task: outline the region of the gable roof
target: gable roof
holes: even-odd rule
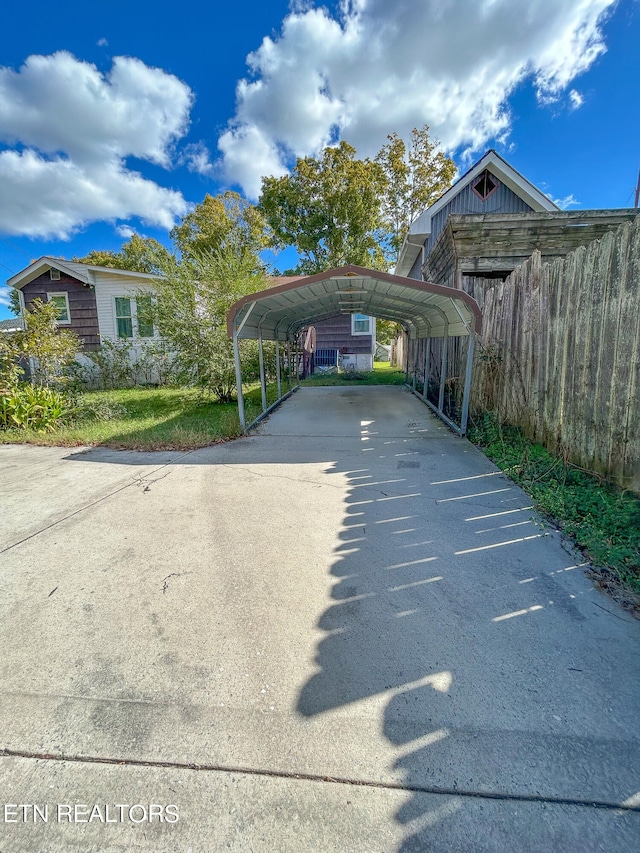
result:
[[[64,260],[47,256],[43,256],[7,280],[7,285],[19,289],[50,269],[55,269],[78,280],[86,285],[93,285],[96,281],[96,273],[105,272],[125,278],[155,280],[157,276],[152,274],[101,266],[97,266]]]
[[[425,242],[431,234],[433,216],[444,207],[486,169],[520,198],[536,212],[555,211],[560,209],[549,198],[516,170],[492,148],[462,176],[432,205],[414,220],[400,252],[396,270],[397,275],[408,275]]]

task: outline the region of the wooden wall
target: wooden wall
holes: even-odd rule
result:
[[[604,474],[619,484],[640,493],[640,218],[551,263],[543,263],[538,251],[504,281],[485,291],[482,344],[477,355],[471,402],[476,409],[495,410],[502,420],[521,426],[529,436],[591,471]]]
[[[26,307],[37,297],[46,303],[49,293],[66,292],[68,296],[71,324],[60,325],[62,329],[69,329],[76,333],[81,341],[85,350],[93,350],[98,348],[100,344],[100,337],[95,292],[76,279],[62,274],[59,280],[51,280],[48,270],[24,286],[22,290]]]

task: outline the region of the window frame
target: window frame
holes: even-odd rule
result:
[[[142,335],[140,332],[139,309],[138,302],[139,298],[153,300],[153,293],[142,291],[135,293],[122,293],[113,295],[113,312],[115,326],[114,330],[116,339],[129,341],[157,339],[158,335],[157,328],[153,322],[150,324],[144,324],[145,327],[151,327],[153,333]],[[129,301],[130,311],[130,316],[119,316],[117,309],[117,299],[125,299]],[[131,336],[120,336],[118,326],[118,320],[130,320],[132,333]]]
[[[483,202],[486,202],[497,190],[499,186],[499,181],[488,169],[484,169],[474,180],[472,183],[472,190],[477,197]],[[483,195],[477,188],[480,184],[485,176],[486,175],[494,185],[493,187],[487,195]]]
[[[67,291],[61,291],[57,292],[47,292],[47,302],[53,302],[55,298],[64,298],[66,309],[66,319],[56,318],[56,325],[71,325],[71,317],[69,300]]]
[[[373,318],[369,315],[365,315],[358,312],[351,313],[351,336],[372,336],[372,322]],[[362,322],[363,318],[368,321],[368,327],[366,331],[356,331],[355,326],[356,322]]]

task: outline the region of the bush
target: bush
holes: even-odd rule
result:
[[[72,413],[72,407],[68,399],[61,391],[41,386],[32,385],[28,383],[20,383],[9,389],[0,390],[0,429],[32,429],[39,432],[49,432],[54,430],[57,425]]]

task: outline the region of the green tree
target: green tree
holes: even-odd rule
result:
[[[56,324],[57,310],[54,302],[46,302],[36,299],[28,307],[24,315],[25,329],[8,335],[3,335],[0,341],[0,385],[10,387],[16,384],[24,374],[21,364],[31,358],[33,370],[31,378],[32,384],[43,386],[56,386],[65,384],[65,370],[70,365],[81,348],[81,344],[76,334],[70,330],[58,328]]]
[[[207,194],[202,202],[177,225],[171,230],[171,237],[184,259],[193,259],[210,252],[229,251],[242,254],[247,250],[257,258],[258,252],[267,246],[266,224],[263,213],[236,192],[227,191],[215,197]]]
[[[129,240],[124,243],[118,252],[106,250],[94,250],[81,258],[74,257],[72,261],[92,265],[123,269],[145,273],[158,274],[169,260],[171,256],[168,250],[157,241],[152,238],[144,238],[134,234]]]
[[[230,243],[215,251],[202,251],[190,260],[173,261],[165,267],[163,277],[157,280],[156,320],[161,334],[171,349],[175,351],[185,381],[192,383],[217,396],[221,403],[231,399],[236,388],[236,382],[232,344],[226,333],[226,316],[231,305],[243,296],[266,287],[269,281],[259,267],[255,253],[246,247],[242,252]]]
[[[351,263],[386,270],[386,262],[381,245],[382,231],[381,206],[386,184],[383,168],[377,163],[356,158],[356,150],[343,140],[338,146],[326,148],[319,157],[298,158],[290,176],[263,178],[260,206],[271,229],[274,248],[295,246],[301,258],[295,273],[310,274]]]
[[[429,129],[426,125],[420,129],[413,129],[408,144],[395,133],[388,136],[388,143],[381,148],[375,159],[384,172],[386,185],[382,200],[381,215],[388,233],[388,254],[395,263],[412,221],[424,210],[433,204],[451,185],[456,173],[455,163],[440,150],[438,142],[430,138]]]

